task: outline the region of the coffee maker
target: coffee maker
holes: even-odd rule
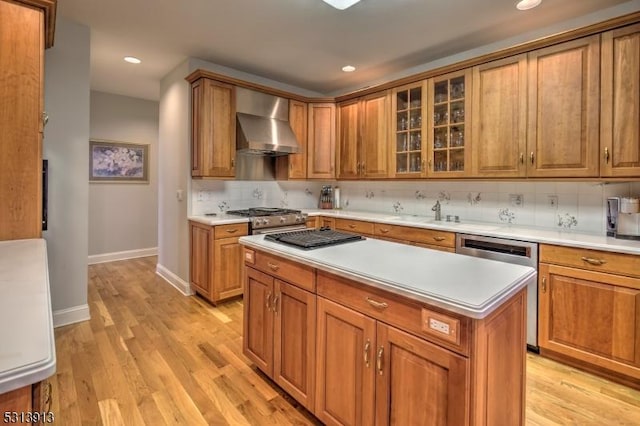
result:
[[[607,200],[607,236],[612,236],[616,238],[623,239],[640,240],[640,199],[632,197],[609,197]]]

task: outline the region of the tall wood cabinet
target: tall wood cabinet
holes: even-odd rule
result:
[[[601,128],[601,175],[607,177],[640,177],[640,24],[602,33],[602,42],[601,79],[602,83]]]
[[[335,169],[336,153],[335,149],[336,127],[336,111],[335,104],[331,103],[309,103],[308,108],[307,170],[307,177],[313,179],[328,179],[335,178]]]
[[[192,177],[235,177],[236,138],[235,99],[235,88],[231,85],[202,77],[192,82],[191,87],[192,95],[191,100],[192,104],[191,171]]]
[[[368,178],[383,178],[389,176],[389,158],[390,148],[389,143],[391,100],[390,92],[386,91],[343,103],[338,105],[338,147],[337,151],[338,177],[343,179]]]
[[[242,271],[243,264],[242,259],[242,248],[238,241],[241,236],[247,235],[248,231],[247,224],[239,224],[211,226],[190,220],[189,224],[190,234],[190,283],[193,290],[214,304],[222,300],[242,294],[243,290]]]
[[[8,240],[41,237],[42,223],[42,144],[44,121],[43,103],[44,89],[44,49],[52,45],[54,32],[56,0],[12,1],[0,0],[0,98],[2,102],[0,108],[0,198],[0,240]]]
[[[628,384],[640,389],[640,256],[546,245],[541,245],[540,250],[539,289],[539,343],[543,354],[601,374],[612,375]]]
[[[526,177],[527,165],[525,161],[527,134],[527,54],[517,56],[473,67],[472,120],[472,175],[491,177]]]
[[[595,35],[530,52],[528,56],[529,63],[528,70],[528,151],[527,160],[528,164],[527,177],[597,177],[599,173],[599,117],[600,95],[600,35]]]
[[[291,154],[284,156],[280,156],[276,158],[276,171],[278,179],[306,179],[307,175],[307,165],[308,155],[307,150],[308,128],[308,112],[306,103],[294,100],[289,100],[289,122],[291,127],[298,142],[299,152],[295,154]]]

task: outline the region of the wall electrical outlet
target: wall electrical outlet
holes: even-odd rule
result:
[[[510,205],[516,207],[522,207],[524,204],[524,198],[523,194],[509,194],[509,197]]]
[[[202,190],[198,191],[197,200],[198,201],[204,201],[205,199],[205,195],[206,195],[205,191]]]
[[[549,195],[548,198],[548,205],[550,208],[557,209],[558,205],[558,196],[556,195]]]
[[[446,323],[430,317],[429,322],[429,328],[430,328],[436,331],[446,334],[450,334],[450,328],[448,324]]]

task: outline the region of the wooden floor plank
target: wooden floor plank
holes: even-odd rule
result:
[[[88,304],[93,318],[89,321],[56,329],[57,371],[51,379],[53,395],[52,407],[58,425],[197,425],[319,425],[318,421],[252,365],[242,353],[242,298],[237,298],[214,307],[199,297],[185,297],[155,274],[156,258],[152,257],[89,266]],[[574,425],[640,425],[640,392],[533,354],[527,354],[527,391],[526,422],[527,426]]]

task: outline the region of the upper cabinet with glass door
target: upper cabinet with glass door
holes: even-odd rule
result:
[[[392,108],[394,112],[393,121],[393,135],[394,151],[392,169],[394,177],[403,178],[420,177],[425,176],[425,161],[426,155],[425,142],[426,138],[424,131],[426,124],[424,119],[426,108],[426,81],[393,89]]]
[[[468,144],[470,137],[470,105],[471,68],[428,80],[428,91],[430,99],[427,117],[429,121],[428,128],[428,156],[429,160],[428,177],[465,177],[470,169],[470,151]]]

